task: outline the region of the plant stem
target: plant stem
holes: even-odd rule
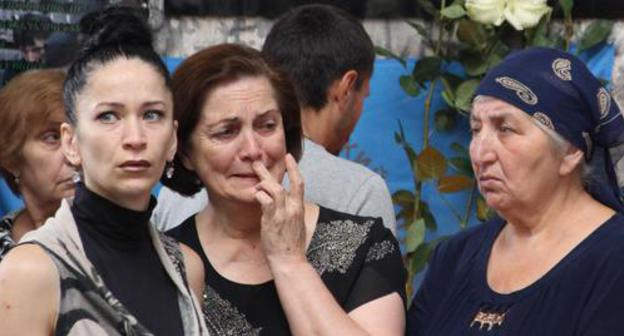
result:
[[[427,97],[424,103],[424,114],[423,137],[423,150],[429,146],[429,121],[431,110],[431,105],[433,97],[438,80],[436,77],[430,84],[430,85]]]
[[[461,226],[461,221],[463,220],[460,214],[446,198],[442,193],[438,192],[436,193],[445,204],[451,211],[454,216],[456,219],[460,224]]]
[[[467,205],[465,214],[463,219],[460,223],[460,228],[463,229],[467,227],[470,215],[472,208],[472,204],[475,197],[475,194],[477,189],[477,185],[474,181],[472,186]]]

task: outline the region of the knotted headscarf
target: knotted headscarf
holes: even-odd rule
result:
[[[616,210],[623,211],[621,189],[624,181],[624,118],[619,108],[609,93],[588,69],[583,62],[571,54],[556,49],[537,47],[515,52],[509,55],[498,65],[490,70],[477,89],[476,94],[494,97],[504,101],[522,110],[544,126],[558,133],[576,147],[584,152],[586,161],[591,162],[592,158],[599,157],[602,162],[598,168],[605,171],[597,173],[601,177],[591,181],[587,188],[593,197]]]

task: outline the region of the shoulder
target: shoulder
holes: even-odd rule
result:
[[[583,246],[583,258],[591,268],[596,268],[597,272],[601,274],[608,272],[612,270],[620,273],[624,282],[624,243],[624,214],[617,213],[613,216],[597,229],[578,246]]]
[[[193,280],[203,283],[204,279],[204,270],[203,263],[200,257],[193,249],[182,243],[179,243],[179,247],[183,255],[185,264],[186,265],[189,277],[189,281],[193,282]]]
[[[351,244],[355,247],[360,247],[364,246],[368,249],[382,247],[374,245],[388,240],[384,249],[389,249],[398,248],[398,244],[393,234],[383,223],[381,217],[374,217],[354,215],[327,208],[321,206],[316,230],[315,234],[321,244],[325,241],[332,240],[340,241],[343,244],[347,245]],[[356,242],[358,246],[355,246]]]
[[[341,174],[336,177],[343,178],[365,180],[376,176],[380,178],[379,175],[368,168],[360,164],[328,153],[323,147],[308,140],[305,141],[305,149],[299,164],[304,176],[306,171],[314,171],[322,167],[329,174]]]
[[[188,283],[193,291],[197,298],[200,298],[204,290],[205,272],[202,260],[196,252],[192,249],[184,244],[180,243],[180,249],[184,257],[184,262],[186,266]]]
[[[12,277],[19,278],[23,276],[32,277],[42,280],[51,280],[58,277],[58,273],[55,265],[50,257],[41,246],[34,244],[21,244],[12,249],[7,255],[0,265],[0,274],[3,278],[7,276]]]
[[[7,334],[50,334],[53,329],[59,309],[60,295],[60,279],[54,263],[42,247],[32,244],[23,244],[14,248],[0,264],[0,308],[0,329]]]
[[[319,224],[323,223],[324,224],[332,226],[339,226],[344,224],[365,227],[369,229],[374,228],[379,229],[384,228],[381,223],[381,219],[377,217],[355,215],[331,209],[326,207],[320,206],[318,221]]]

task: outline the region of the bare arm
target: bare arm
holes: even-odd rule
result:
[[[60,298],[60,282],[58,272],[53,262],[47,254],[38,246],[30,244],[15,247],[0,263],[0,318],[0,335],[50,335],[54,331]]]
[[[285,311],[293,334],[298,335],[403,335],[405,326],[405,313],[402,299],[396,292],[371,301],[355,309],[348,314],[340,307],[322,281],[319,275],[307,261],[299,261],[275,260],[271,264],[280,300]]]
[[[205,284],[204,281],[204,269],[203,264],[201,259],[194,250],[184,244],[180,244],[181,250],[184,256],[187,274],[189,285],[194,294],[200,303],[201,303]]]
[[[286,165],[291,183],[291,189],[288,193],[273,178],[262,164],[254,163],[253,168],[262,181],[257,187],[256,199],[262,206],[262,233],[263,247],[274,278],[281,304],[286,314],[292,333],[296,335],[403,335],[405,323],[403,303],[399,295],[395,293],[379,298],[365,304],[348,314],[341,308],[314,269],[308,262],[305,256],[305,233],[303,195],[303,182],[293,159],[289,154],[286,159]]]

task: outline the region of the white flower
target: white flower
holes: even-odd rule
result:
[[[538,24],[540,20],[545,14],[550,13],[551,9],[546,3],[546,0],[507,0],[504,12],[505,19],[517,30],[521,30],[533,27]]]
[[[506,0],[467,0],[465,5],[468,15],[472,20],[485,24],[493,24],[497,26],[501,24],[504,20],[504,12]]]
[[[516,30],[521,30],[533,27],[538,24],[541,18],[552,10],[547,4],[547,0],[466,0],[465,6],[469,17],[473,20],[485,24],[492,24],[498,26],[506,19]]]

